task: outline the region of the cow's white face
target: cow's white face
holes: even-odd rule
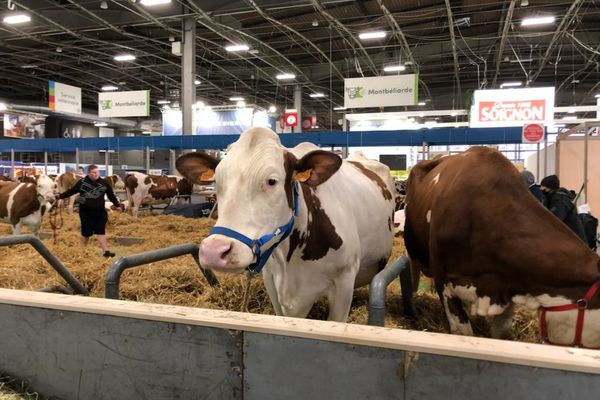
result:
[[[52,179],[45,175],[40,175],[37,180],[37,191],[38,195],[44,198],[48,202],[54,202],[56,198],[55,195],[57,189],[57,185]]]
[[[282,146],[277,135],[269,129],[261,128],[251,128],[242,134],[237,142],[232,145],[226,157],[220,162],[202,153],[189,153],[177,159],[177,168],[181,174],[196,184],[206,184],[213,173],[211,169],[218,164],[214,172],[219,208],[219,214],[216,226],[229,228],[254,240],[272,232],[289,221],[293,213],[293,181],[295,177],[314,187],[326,180],[341,166],[341,159],[331,153],[315,151],[298,160]],[[202,241],[200,252],[200,263],[206,268],[230,272],[241,272],[255,261],[252,251],[246,244],[230,237],[214,233]]]

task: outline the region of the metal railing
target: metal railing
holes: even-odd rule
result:
[[[23,244],[29,244],[45,259],[70,286],[76,294],[89,295],[89,291],[74,277],[64,265],[43,243],[37,236],[30,234],[21,235],[5,236],[0,237],[0,246],[7,246]],[[40,289],[46,291],[54,291],[50,288]]]
[[[379,326],[384,326],[384,321],[386,306],[386,290],[389,285],[396,277],[400,276],[401,291],[405,315],[418,319],[418,314],[414,305],[411,271],[409,267],[409,259],[405,256],[400,256],[393,263],[385,268],[375,276],[371,282],[369,289],[368,325]]]
[[[212,271],[204,269],[200,264],[198,256],[199,249],[197,244],[189,244],[168,247],[122,257],[113,263],[107,272],[105,279],[105,298],[110,299],[119,299],[119,293],[120,279],[123,272],[127,269],[147,264],[185,255],[191,255],[210,285],[215,286],[219,284],[218,280]]]

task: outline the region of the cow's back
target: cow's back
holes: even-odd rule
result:
[[[37,197],[37,192],[35,184],[29,183],[3,182],[0,185],[0,220],[4,222],[9,222],[15,225],[20,219],[29,215],[40,208],[40,203]]]
[[[560,221],[552,216],[527,190],[514,166],[498,151],[482,147],[475,147],[462,154],[419,163],[411,172],[408,180],[405,231],[405,243],[411,259],[415,259],[426,268],[431,266],[433,275],[444,279],[449,272],[457,276],[470,276],[475,269],[479,275],[501,276],[509,282],[519,276],[518,285],[541,284],[555,285],[557,276],[550,276],[545,272],[550,270],[559,271],[558,264],[570,265],[573,259],[580,260],[581,265],[594,264],[593,253]],[[561,279],[562,283],[582,279],[582,275],[566,274]]]

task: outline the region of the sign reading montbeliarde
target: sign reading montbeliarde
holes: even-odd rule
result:
[[[81,88],[68,85],[53,81],[49,81],[49,108],[54,111],[75,114],[81,114],[82,101],[81,98]]]
[[[409,74],[407,75],[400,75],[377,77],[345,79],[344,102],[344,108],[359,108],[374,107],[416,105],[418,101],[418,74]]]
[[[542,87],[540,88],[485,90],[477,90],[474,94],[474,100],[470,115],[470,127],[501,127],[522,126],[529,123],[543,124],[552,127],[554,118],[554,107],[555,87]]]
[[[140,91],[103,92],[99,93],[98,110],[99,117],[121,117],[144,116],[149,116],[150,100],[150,90],[142,90]]]

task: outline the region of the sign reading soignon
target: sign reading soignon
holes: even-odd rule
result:
[[[98,113],[99,117],[121,117],[144,116],[149,116],[150,100],[150,90],[142,90],[140,91],[105,92],[99,93],[98,108]]]
[[[522,126],[529,123],[535,123],[553,126],[555,87],[545,87],[543,88],[509,89],[493,90],[475,90],[473,105],[471,109],[470,127],[499,127]]]
[[[81,88],[68,85],[53,81],[49,81],[49,108],[56,112],[60,112],[76,114],[81,114],[82,101],[81,100]]]
[[[408,75],[401,75],[377,77],[345,79],[344,102],[345,108],[359,108],[374,107],[416,105],[418,101],[418,74],[410,74]]]

